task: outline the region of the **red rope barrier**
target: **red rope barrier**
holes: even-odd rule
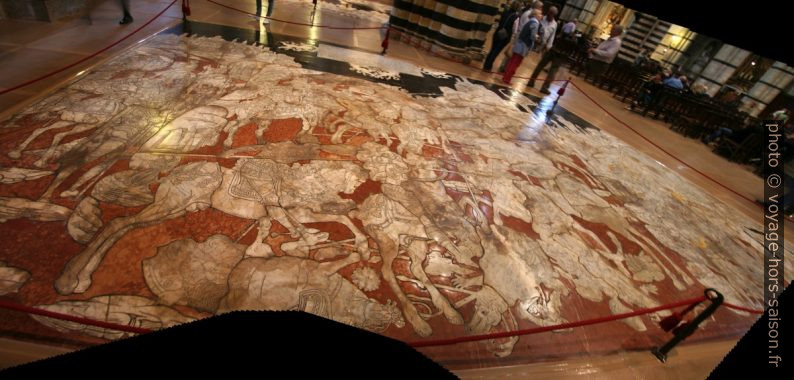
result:
[[[341,27],[326,25],[317,25],[306,23],[297,22],[280,19],[272,18],[274,17],[263,16],[240,9],[227,5],[218,2],[213,0],[206,0],[209,2],[225,8],[233,10],[241,13],[246,14],[260,18],[289,24],[313,27],[320,28],[335,29],[346,30],[356,30],[358,29],[363,30],[380,29],[389,28],[388,26],[368,27]]]
[[[705,296],[698,297],[652,308],[644,308],[630,312],[603,317],[580,321],[520,330],[496,333],[445,339],[411,342],[407,343],[413,347],[423,347],[449,345],[477,341],[535,334],[550,331],[597,324],[619,320],[683,306],[690,306],[706,300]],[[12,310],[93,326],[134,333],[147,333],[153,331],[148,329],[118,324],[69,315],[14,303],[8,301],[0,300],[0,307]],[[727,307],[756,314],[763,314],[763,310],[755,310],[727,303],[722,303]]]
[[[704,177],[745,200],[763,209],[763,206],[746,196],[741,194],[706,174],[680,159],[657,144],[637,131],[629,125],[621,120],[596,101],[574,82],[571,82],[582,94],[608,115],[652,145],[660,150],[680,163]]]
[[[614,321],[684,306],[692,305],[706,300],[705,296],[698,297],[656,307],[640,309],[630,312],[586,320],[521,330],[445,339],[408,342],[412,347],[423,347],[449,345],[461,343],[534,334],[550,331],[597,324]],[[86,325],[134,333],[147,333],[153,330],[74,316],[19,304],[0,299],[0,308],[3,308],[46,317],[69,321]],[[755,310],[727,303],[722,303],[727,307],[756,314],[763,314],[763,310]]]
[[[729,302],[723,302],[722,304],[723,306],[737,310],[748,312],[754,314],[763,314],[765,310],[760,310],[752,309],[728,303]]]
[[[85,325],[105,328],[120,331],[135,333],[147,333],[153,331],[148,329],[102,321],[95,320],[87,318],[74,316],[70,315],[46,310],[39,308],[23,305],[0,299],[0,308],[3,308],[46,317],[69,321]]]
[[[4,90],[0,91],[0,95],[2,95],[50,77],[95,57],[117,45],[141,30],[158,18],[177,2],[177,0],[173,0],[170,4],[151,19],[130,33],[102,49],[69,65],[23,83]]]
[[[520,330],[480,335],[467,336],[455,338],[434,340],[420,341],[408,343],[413,347],[420,347],[450,345],[459,343],[502,338],[540,333],[550,331],[597,324],[624,319],[645,314],[653,313],[658,311],[671,309],[682,306],[686,306],[706,300],[705,296],[698,297],[673,303],[652,308],[646,308],[637,310],[630,312],[603,317],[580,321]]]

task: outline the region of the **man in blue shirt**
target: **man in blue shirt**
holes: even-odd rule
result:
[[[676,89],[680,90],[684,89],[684,85],[681,78],[674,76],[670,76],[670,77],[666,79],[662,82],[665,86]]]

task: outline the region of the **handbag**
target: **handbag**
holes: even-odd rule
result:
[[[511,36],[510,35],[505,28],[501,28],[503,29],[499,29],[496,33],[497,38],[501,40],[507,39]]]

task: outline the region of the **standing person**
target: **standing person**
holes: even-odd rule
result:
[[[633,62],[633,66],[636,67],[643,67],[650,59],[648,50],[644,48],[642,48],[640,52]]]
[[[623,27],[619,25],[614,25],[610,33],[610,38],[602,42],[595,48],[588,49],[588,72],[596,77],[596,81],[604,74],[617,55],[622,43],[621,36],[623,32]]]
[[[483,70],[489,72],[492,70],[493,62],[501,51],[507,46],[511,39],[513,30],[513,24],[519,17],[519,10],[522,4],[518,1],[514,1],[502,15],[496,31],[493,35],[491,49],[484,63]]]
[[[123,16],[122,20],[120,20],[119,24],[123,25],[131,23],[133,21],[133,17],[131,15],[129,5],[129,0],[121,0],[121,3],[123,12]]]
[[[540,19],[542,18],[542,14],[540,10],[536,9],[533,12],[533,16],[524,27],[519,34],[512,51],[512,56],[506,67],[503,77],[503,83],[510,84],[512,78],[518,68],[526,55],[532,50],[540,27]]]
[[[535,87],[535,81],[541,72],[547,65],[551,63],[550,67],[543,85],[540,92],[544,94],[550,94],[549,87],[551,82],[554,78],[563,58],[562,52],[557,48],[553,48],[554,39],[556,34],[556,23],[555,18],[558,12],[556,6],[550,7],[546,16],[541,22],[541,28],[543,31],[543,40],[541,41],[543,52],[542,57],[533,72],[528,83],[529,87]],[[562,41],[563,45],[572,43],[568,40]],[[570,46],[564,46],[570,49]]]
[[[257,22],[261,19],[263,24],[269,24],[270,22],[269,17],[271,16],[273,8],[273,4],[274,0],[268,0],[268,4],[266,12],[266,18],[261,18],[262,10],[262,0],[256,0],[256,15],[252,16]]]
[[[557,30],[557,24],[556,17],[558,13],[556,6],[551,6],[548,10],[546,16],[540,22],[540,29],[539,33],[540,37],[539,42],[541,52],[546,52],[551,50]]]
[[[520,32],[529,20],[531,15],[534,10],[542,11],[543,3],[539,0],[525,3],[529,6],[524,8],[520,17],[513,23],[513,32],[511,41],[504,53],[505,57],[500,66],[499,70],[500,74],[504,72],[508,62],[512,56],[512,51],[518,36]]]
[[[662,83],[664,86],[678,90],[684,90],[685,86],[686,77],[682,75],[679,76],[673,75],[665,79],[664,79]]]
[[[643,85],[637,100],[633,101],[629,109],[633,111],[635,107],[641,107],[639,106],[647,107],[654,103],[654,100],[657,96],[664,86],[675,87],[677,84],[668,85],[668,83],[672,83],[673,73],[668,69],[660,69],[654,76]]]
[[[789,116],[790,111],[785,108],[780,110],[776,111],[771,115],[773,120],[778,121],[779,121],[783,124],[785,124],[788,122]]]
[[[527,1],[528,6],[524,9],[520,17],[517,31],[523,30],[523,28],[531,18],[534,10],[542,10],[544,4],[539,0],[533,1]]]

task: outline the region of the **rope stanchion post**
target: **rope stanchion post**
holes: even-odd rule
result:
[[[183,20],[187,20],[187,16],[190,16],[191,14],[190,5],[189,0],[182,0],[182,4]]]
[[[712,303],[698,314],[691,322],[687,322],[678,327],[673,329],[674,334],[673,338],[663,345],[652,350],[652,352],[662,363],[666,362],[668,353],[678,344],[694,333],[697,328],[703,321],[714,313],[719,306],[723,303],[724,299],[723,295],[714,289],[709,288],[705,290],[705,297]]]
[[[565,93],[566,89],[572,78],[570,76],[565,82],[562,87],[559,88],[557,92],[557,96],[555,99],[553,104],[547,112],[549,116],[554,113],[553,112],[557,105],[560,99]]]
[[[391,27],[387,27],[385,33],[384,32],[384,37],[381,45],[382,49],[381,55],[385,55],[389,46],[389,39],[390,35]]]

